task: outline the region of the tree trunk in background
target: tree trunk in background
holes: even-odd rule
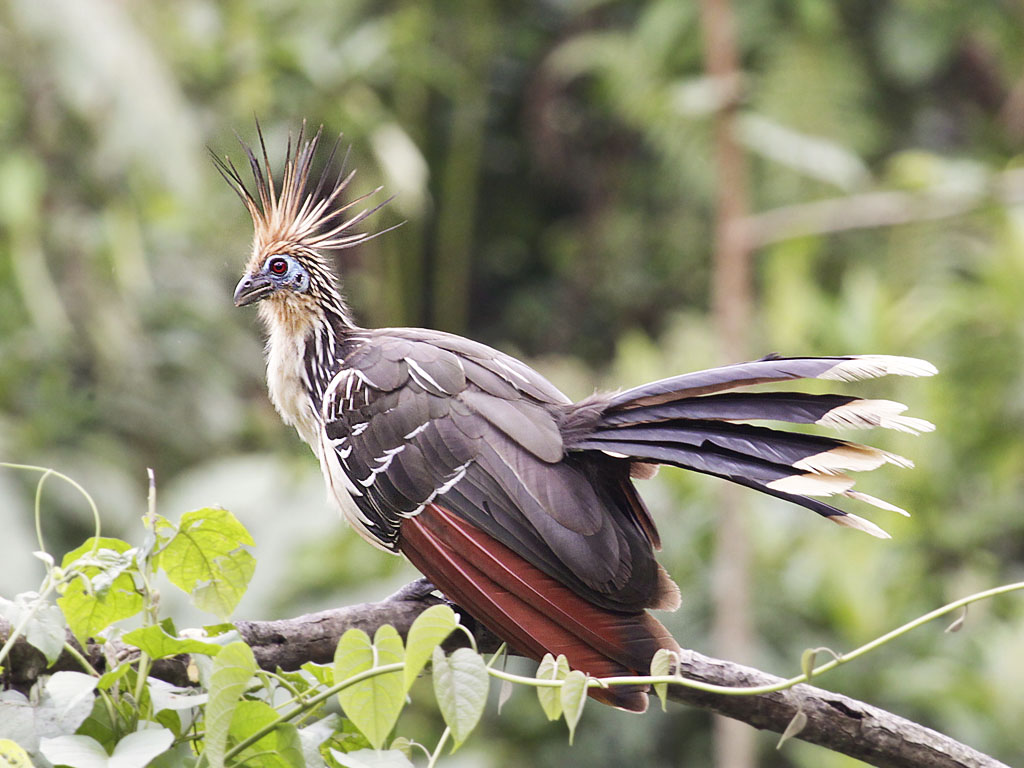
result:
[[[716,81],[724,96],[714,119],[714,155],[717,178],[714,251],[711,292],[713,317],[723,364],[747,358],[747,332],[752,312],[752,294],[748,247],[740,226],[747,212],[747,173],[744,155],[734,139],[734,116],[739,80],[734,17],[728,0],[701,0],[701,20],[704,36],[704,55],[707,74]],[[749,573],[750,545],[743,519],[744,512],[740,488],[726,485],[721,491],[712,580],[714,614],[712,634],[716,655],[743,663],[751,663],[753,644]],[[753,768],[756,763],[755,731],[745,724],[719,716],[715,718],[714,749],[717,768]]]
[[[471,24],[464,32],[461,54],[465,57],[462,80],[450,95],[452,108],[449,144],[441,178],[433,285],[431,326],[462,335],[467,332],[471,278],[471,252],[478,194],[477,190],[483,153],[491,68],[489,61],[494,55],[495,30],[493,13],[489,3],[478,3]]]

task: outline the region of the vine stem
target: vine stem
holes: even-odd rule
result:
[[[406,662],[402,661],[372,668],[334,685],[319,694],[299,703],[287,712],[280,715],[274,720],[258,731],[237,744],[225,754],[225,759],[232,757],[271,732],[278,725],[290,721],[341,691],[349,686],[378,675],[404,670]],[[450,733],[450,728],[446,728],[435,750],[430,757],[430,766],[434,765],[441,750]],[[500,652],[504,645],[494,654],[488,667],[496,661]]]
[[[44,480],[51,475],[67,483],[77,490],[87,501],[94,520],[94,537],[98,540],[101,535],[101,522],[98,507],[90,494],[77,481],[66,475],[51,468],[7,462],[0,462],[0,467],[44,473]],[[37,506],[37,532],[41,541],[38,504]],[[95,544],[93,555],[98,547],[98,541]]]
[[[34,518],[37,540],[41,552],[45,552],[41,519],[41,495],[45,481],[52,476],[64,481],[73,487],[84,497],[90,508],[94,522],[94,542],[91,557],[98,551],[101,531],[101,521],[98,508],[92,497],[85,488],[72,478],[51,468],[8,462],[0,462],[0,467],[42,473],[36,489],[34,508]],[[28,611],[13,629],[0,651],[0,665],[5,660],[14,644],[47,599],[59,586],[65,575],[59,571],[55,578],[54,568],[51,562],[44,561],[47,569],[47,575],[41,587],[41,592]]]
[[[761,695],[788,689],[864,655],[924,624],[974,602],[1017,591],[1024,590],[1024,582],[1016,582],[969,595],[925,614],[845,654],[836,655],[833,659],[805,673],[771,685],[744,687],[734,687],[709,684],[675,675],[653,676],[619,676],[588,680],[587,687],[600,687],[620,685],[653,684],[678,684],[705,692],[726,695]],[[520,676],[500,670],[489,668],[487,673],[496,678],[533,687],[562,687],[564,680],[543,680],[533,677]]]
[[[42,495],[45,483],[51,477],[55,477],[67,483],[77,490],[85,499],[92,513],[94,524],[94,546],[90,556],[94,557],[98,550],[101,531],[101,520],[98,508],[94,500],[85,488],[72,478],[52,468],[8,462],[0,462],[0,467],[42,473],[37,483],[34,501],[34,526],[40,553],[47,553],[42,530]],[[40,593],[27,612],[12,630],[6,642],[0,650],[0,665],[2,665],[14,644],[47,601],[48,597],[71,577],[61,569],[55,569],[52,558],[48,556],[43,561],[46,567],[47,574],[40,588]],[[70,644],[65,644],[65,648],[93,677],[100,677],[99,673],[90,665],[87,659]],[[114,712],[108,695],[104,692],[99,692],[113,721]]]
[[[397,662],[390,664],[372,668],[364,671],[330,687],[324,691],[280,715],[268,724],[234,746],[225,755],[225,760],[235,756],[245,749],[273,731],[277,726],[289,721],[341,691],[350,686],[376,676],[404,670],[406,662]]]
[[[451,733],[450,727],[446,726],[446,727],[442,734],[434,751],[430,756],[427,768],[434,768],[440,756],[444,746],[448,739]]]
[[[47,479],[54,474],[53,469],[47,469],[41,476],[37,484],[34,502],[34,516],[37,541],[40,552],[46,552],[46,549],[42,532],[41,515],[41,503],[43,487]],[[52,570],[52,563],[47,563],[47,571]]]
[[[154,573],[152,553],[147,547],[143,547],[143,551],[138,563],[138,572],[143,582],[144,608],[143,625],[148,627],[159,623],[158,607],[154,597],[155,591],[152,585]],[[156,483],[154,470],[147,467],[148,489],[145,525],[155,537],[156,531]],[[142,698],[147,682],[152,660],[146,651],[142,649],[138,661],[135,700],[141,711]]]
[[[39,610],[46,602],[48,597],[57,589],[57,583],[52,579],[48,578],[44,590],[32,603],[30,607],[21,618],[17,625],[13,627],[7,640],[0,649],[0,664],[1,666],[18,638],[23,635],[28,624],[32,621]]]

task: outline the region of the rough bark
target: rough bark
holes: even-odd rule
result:
[[[883,768],[1008,768],[1004,764],[931,729],[855,699],[805,684],[785,691],[753,696],[730,696],[702,692],[683,686],[672,686],[668,695],[674,700],[718,713],[761,729],[782,733],[799,709],[807,715],[807,726],[795,737]],[[258,663],[265,669],[296,669],[305,661],[330,662],[341,633],[356,626],[371,634],[384,623],[394,625],[403,636],[419,613],[440,601],[428,583],[420,579],[382,601],[356,605],[278,621],[241,621],[234,623],[242,638],[252,646]],[[683,677],[722,686],[744,687],[778,683],[781,679],[751,668],[686,650],[680,662]],[[15,644],[2,677],[3,687],[27,690],[39,676],[63,669],[80,670],[80,664],[67,652],[49,670],[41,653],[21,639]],[[104,670],[107,657],[122,659],[132,654],[132,649],[122,645],[89,643],[83,648],[69,635],[68,642],[85,655],[96,669]],[[178,686],[190,685],[187,656],[156,661],[151,674]],[[500,641],[465,615],[461,620],[474,634],[482,651],[495,650]],[[0,618],[0,643],[5,641],[12,627]]]
[[[846,696],[809,685],[802,684],[781,692],[752,696],[729,696],[706,693],[682,686],[674,686],[669,693],[671,699],[702,708],[739,720],[759,729],[783,732],[800,709],[807,717],[807,726],[795,737],[883,768],[995,768],[1004,764],[938,732],[877,707]],[[717,685],[750,687],[777,684],[783,679],[755,669],[713,658],[691,651],[685,651],[680,665],[683,677]]]

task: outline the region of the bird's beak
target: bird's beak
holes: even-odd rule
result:
[[[273,286],[267,275],[245,275],[238,283],[234,292],[234,303],[237,308],[254,303],[268,296],[273,290]]]

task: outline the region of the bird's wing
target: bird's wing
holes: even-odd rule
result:
[[[573,667],[600,676],[646,672],[657,648],[678,648],[670,634],[644,608],[677,606],[678,590],[654,559],[644,510],[629,481],[629,464],[596,452],[565,457],[557,415],[567,400],[537,374],[514,359],[467,341],[441,336],[436,344],[423,332],[381,331],[367,333],[345,358],[345,365],[325,396],[322,458],[331,487],[348,489],[338,501],[358,530],[378,546],[401,551],[437,586],[520,652],[538,659],[545,653],[564,653]],[[641,687],[596,692],[603,701],[628,709],[644,710],[647,698]]]
[[[637,522],[647,515],[628,480],[628,465],[598,454],[565,457],[555,410],[566,398],[537,374],[514,359],[477,344],[440,334],[438,344],[425,332],[388,330],[371,332],[350,354],[324,400],[324,461],[341,470],[343,482],[354,503],[354,524],[391,551],[399,548],[402,520],[419,514],[431,503],[439,504],[596,605],[631,612],[656,602],[661,580],[645,527]]]

